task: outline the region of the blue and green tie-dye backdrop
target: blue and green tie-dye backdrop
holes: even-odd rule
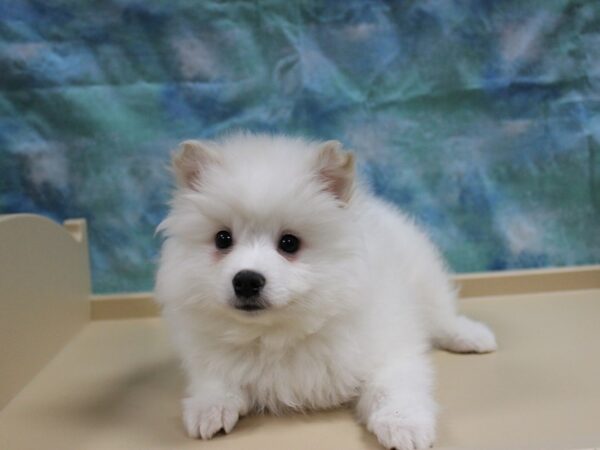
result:
[[[94,282],[96,292],[150,290],[159,241],[152,232],[164,213],[170,183],[165,169],[170,149],[187,137],[211,137],[231,128],[293,132],[324,139],[337,138],[360,154],[362,172],[370,179],[375,190],[417,216],[444,251],[455,271],[476,271],[600,262],[600,1],[450,1],[287,1],[279,0],[231,1],[0,1],[0,212],[32,211],[55,218],[84,217],[89,220]]]

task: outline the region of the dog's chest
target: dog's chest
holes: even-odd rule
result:
[[[276,412],[287,409],[318,409],[336,406],[355,398],[362,376],[362,371],[357,346],[347,340],[326,340],[314,338],[286,348],[274,350],[267,345],[263,346],[259,345],[243,357],[244,374],[242,383],[255,407],[261,409],[266,409]]]

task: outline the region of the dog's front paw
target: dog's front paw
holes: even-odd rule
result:
[[[239,415],[239,408],[226,403],[207,405],[202,401],[195,398],[187,398],[183,400],[183,419],[188,435],[193,438],[210,439],[217,433],[222,430],[226,433],[230,432],[238,421]]]
[[[388,449],[405,450],[425,449],[431,447],[435,438],[435,415],[426,411],[409,411],[391,408],[384,408],[374,413],[368,420],[367,427],[377,438],[380,443]]]

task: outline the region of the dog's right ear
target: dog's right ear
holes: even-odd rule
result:
[[[354,154],[343,150],[342,145],[339,141],[331,140],[322,143],[318,150],[317,157],[317,170],[321,181],[325,184],[326,188],[330,193],[344,204],[349,202],[352,196],[354,188],[355,169]]]
[[[204,170],[210,165],[219,162],[219,156],[217,152],[211,148],[209,143],[195,140],[188,140],[181,143],[178,149],[173,152],[172,157],[172,167],[178,186],[197,190]]]

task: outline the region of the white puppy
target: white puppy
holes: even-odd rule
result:
[[[230,432],[242,415],[259,410],[275,412],[333,407],[354,402],[358,419],[388,448],[408,449],[429,447],[434,441],[436,405],[432,397],[432,369],[426,352],[431,344],[454,352],[488,352],[496,349],[495,337],[487,327],[456,313],[455,289],[434,246],[409,218],[387,203],[375,198],[355,180],[353,156],[334,141],[319,143],[285,137],[239,133],[215,142],[186,141],[172,159],[178,185],[169,215],[158,228],[166,235],[156,282],[156,295],[189,379],[188,395],[183,402],[183,419],[190,437],[209,439],[219,431]]]

